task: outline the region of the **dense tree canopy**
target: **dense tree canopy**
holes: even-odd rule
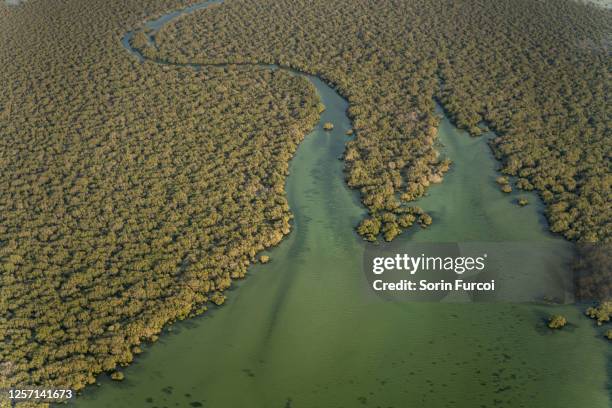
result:
[[[291,217],[283,189],[290,158],[306,132],[316,122],[319,108],[315,92],[305,80],[251,66],[208,67],[200,71],[136,61],[119,44],[122,34],[142,24],[144,18],[188,3],[174,0],[59,0],[51,2],[33,0],[14,8],[0,4],[0,275],[0,388],[22,384],[82,388],[99,373],[130,362],[142,341],[154,339],[165,324],[204,311],[209,303],[221,304],[232,279],[242,277],[261,249],[277,243],[289,230]],[[610,68],[610,13],[564,0],[380,0],[228,0],[224,4],[181,18],[156,35],[158,47],[152,47],[141,34],[132,41],[148,57],[180,63],[278,63],[322,76],[349,99],[355,134],[344,155],[348,185],[359,190],[370,215],[357,228],[365,238],[390,240],[415,223],[425,227],[436,220],[410,203],[423,195],[431,183],[439,182],[452,163],[438,157],[434,100],[440,100],[456,123],[477,136],[485,125],[498,132],[492,146],[509,181],[519,188],[538,191],[546,204],[551,229],[573,239],[590,242],[610,241]]]
[[[372,218],[358,228],[368,238],[400,226],[391,215],[402,216],[410,202],[423,195],[432,182],[439,180],[450,164],[439,159],[434,145],[437,121],[432,98],[440,100],[454,122],[478,136],[485,124],[499,134],[491,145],[502,163],[502,172],[512,177],[518,189],[537,190],[546,204],[551,230],[565,235],[569,239],[590,242],[607,241],[611,238],[610,160],[612,141],[610,130],[610,44],[612,12],[569,1],[497,0],[382,0],[308,0],[234,0],[185,17],[163,29],[158,36],[159,49],[148,49],[149,54],[172,61],[225,62],[276,62],[322,76],[335,85],[348,99],[357,134],[346,150],[347,182],[359,190]]]
[[[319,100],[311,83],[287,73],[247,67],[212,68],[199,71],[138,62],[119,44],[122,34],[155,10],[180,6],[172,2],[89,2],[67,0],[31,2],[16,8],[0,8],[0,145],[0,387],[48,385],[78,389],[94,381],[94,375],[131,361],[139,343],[154,338],[165,324],[205,310],[209,301],[220,305],[232,280],[243,276],[259,251],[280,241],[290,228],[290,214],[284,188],[289,161],[301,140],[318,119]]]

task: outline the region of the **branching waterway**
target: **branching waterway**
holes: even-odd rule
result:
[[[102,376],[97,387],[90,387],[73,403],[83,407],[247,407],[251,408],[364,407],[609,407],[607,346],[577,306],[567,305],[550,306],[532,302],[549,283],[569,276],[563,261],[571,249],[569,244],[549,234],[536,196],[527,196],[531,204],[521,208],[514,203],[518,195],[504,195],[495,183],[495,162],[484,139],[471,138],[443,119],[438,133],[442,152],[454,161],[443,183],[430,189],[430,193],[417,204],[433,214],[434,223],[429,229],[405,234],[395,244],[406,248],[417,242],[544,243],[559,260],[552,263],[554,271],[538,267],[540,256],[511,254],[501,277],[509,283],[518,282],[508,293],[526,293],[531,302],[406,302],[389,300],[372,294],[361,264],[366,246],[353,231],[364,212],[355,193],[344,184],[342,156],[351,124],[346,114],[348,102],[317,77],[295,72],[312,82],[326,108],[316,128],[305,138],[292,161],[286,187],[290,205],[295,217],[293,231],[280,245],[269,252],[272,263],[252,266],[248,279],[234,285],[224,306],[197,318],[174,325],[125,371],[126,381],[117,384]],[[146,24],[152,42],[158,29],[182,14],[204,8],[214,2],[205,2],[164,16]],[[554,333],[545,327],[545,318],[552,312],[566,314],[571,326]],[[131,32],[122,40],[129,52],[142,60],[142,56],[130,46]],[[326,121],[336,125],[332,132],[321,129]]]

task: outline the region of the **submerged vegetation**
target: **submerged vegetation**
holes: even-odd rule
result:
[[[612,301],[612,275],[611,271],[612,263],[612,249],[609,243],[603,244],[580,244],[576,245],[576,256],[573,262],[572,269],[574,273],[574,283],[576,295],[579,300],[588,302],[597,301],[601,302]]]
[[[290,66],[325,78],[348,98],[356,132],[345,153],[347,183],[361,192],[362,200],[369,210],[369,218],[357,229],[366,237],[403,229],[391,215],[399,216],[410,203],[423,195],[434,179],[440,179],[447,169],[435,149],[437,119],[433,99],[440,100],[456,125],[480,135],[483,123],[498,135],[490,145],[503,164],[502,173],[512,177],[519,189],[538,191],[546,205],[551,230],[575,241],[598,242],[610,240],[610,157],[612,140],[609,123],[611,108],[606,99],[609,89],[611,12],[568,1],[492,0],[475,1],[427,0],[405,1],[340,0],[334,1],[234,0],[180,19],[157,34],[159,49],[148,47],[145,52],[175,62],[223,63],[264,62]],[[504,182],[503,191],[511,191],[511,185]]]

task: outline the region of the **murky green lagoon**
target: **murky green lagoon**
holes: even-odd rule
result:
[[[302,143],[292,163],[287,189],[295,220],[294,230],[281,245],[270,252],[272,263],[253,267],[248,278],[230,292],[226,305],[202,317],[178,324],[125,370],[126,382],[119,384],[101,378],[101,387],[90,387],[75,405],[85,407],[290,407],[539,407],[609,407],[606,356],[608,346],[575,306],[553,307],[481,303],[465,304],[387,302],[372,296],[367,288],[361,266],[364,245],[352,230],[363,212],[354,193],[343,183],[341,155],[347,138],[342,133],[351,126],[344,115],[346,103],[325,85],[317,83],[326,110],[321,122],[330,121],[337,125],[333,133],[317,128]],[[494,162],[484,141],[458,132],[444,119],[439,135],[455,165],[443,184],[434,187],[420,205],[434,213],[435,226],[408,236],[404,240],[445,240],[509,238],[550,240],[535,204],[521,209],[495,187]],[[551,333],[542,322],[553,309],[566,315],[573,324],[568,330]]]
[[[578,307],[499,303],[449,303],[388,301],[371,294],[361,268],[365,245],[353,231],[364,211],[355,194],[344,185],[341,157],[350,125],[345,113],[348,104],[320,80],[311,78],[327,108],[317,128],[304,140],[292,162],[286,189],[295,218],[294,231],[276,248],[270,251],[272,263],[252,267],[247,279],[234,285],[224,306],[202,316],[176,325],[125,370],[126,380],[118,384],[101,375],[99,387],[91,386],[74,402],[77,407],[113,407],[308,408],[400,407],[433,408],[453,407],[604,408],[610,407],[610,361],[609,346]],[[431,242],[492,241],[525,242],[548,242],[562,253],[570,251],[569,244],[549,235],[536,197],[528,196],[532,204],[521,209],[514,202],[518,194],[504,195],[494,183],[496,165],[483,138],[475,139],[457,131],[445,118],[440,127],[439,138],[454,163],[443,184],[433,187],[419,205],[433,214],[435,224],[427,230],[407,233],[401,238],[400,245],[416,241]],[[559,332],[550,332],[543,321],[552,312],[565,314],[572,325]],[[321,123],[329,121],[335,124],[333,132],[322,131]]]

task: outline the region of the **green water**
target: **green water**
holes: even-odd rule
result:
[[[212,407],[216,408],[399,407],[439,408],[446,407],[527,407],[544,408],[609,407],[608,371],[609,347],[576,306],[539,306],[534,304],[401,302],[387,301],[371,294],[361,267],[365,245],[353,232],[364,211],[355,194],[344,185],[341,160],[350,123],[345,113],[348,104],[317,78],[309,77],[327,108],[317,128],[305,138],[292,162],[286,189],[295,219],[293,232],[276,248],[270,251],[271,264],[252,266],[247,279],[234,285],[224,306],[204,315],[176,325],[125,370],[126,380],[117,384],[102,375],[99,387],[90,387],[74,402],[77,407]],[[561,252],[569,250],[567,242],[549,236],[536,197],[530,196],[531,205],[520,209],[513,201],[515,197],[502,194],[494,183],[496,165],[484,140],[468,137],[444,120],[438,133],[444,152],[454,163],[443,184],[430,188],[430,194],[418,204],[432,213],[435,223],[429,230],[406,233],[398,243],[469,241],[547,242]],[[551,332],[544,326],[543,319],[553,312],[565,314],[572,324],[561,332]],[[321,124],[328,121],[336,124],[333,132],[323,132]]]
[[[535,194],[522,191],[505,194],[501,192],[495,180],[500,174],[496,172],[497,165],[486,142],[490,135],[474,138],[456,128],[443,116],[438,133],[438,139],[442,145],[442,155],[450,158],[453,164],[442,185],[430,188],[428,196],[420,200],[418,205],[428,210],[435,219],[443,219],[444,223],[436,223],[423,234],[419,239],[461,241],[546,241],[570,248],[570,244],[548,233],[548,227],[543,212],[543,205]],[[529,207],[523,208],[515,204],[518,197],[528,198]],[[437,105],[437,114],[444,115],[442,109]]]

